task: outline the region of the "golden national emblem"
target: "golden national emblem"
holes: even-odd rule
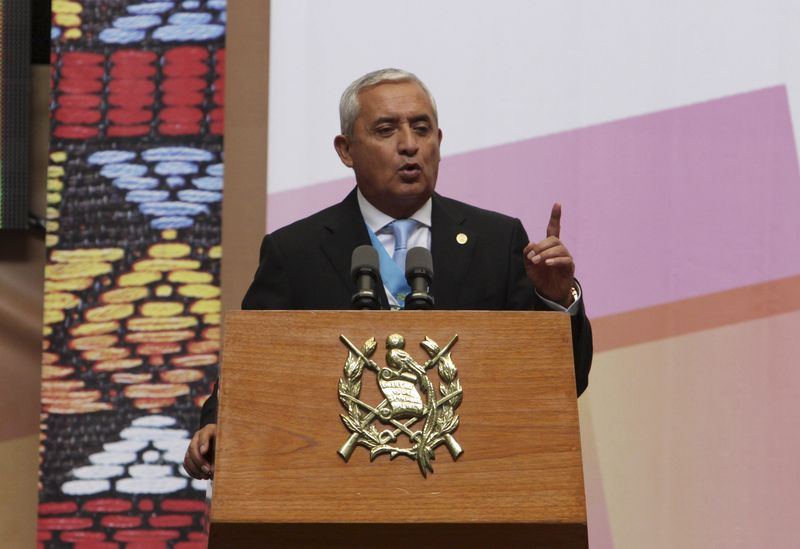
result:
[[[443,349],[433,340],[427,337],[419,344],[430,357],[424,364],[417,363],[405,349],[405,338],[399,334],[391,334],[386,339],[386,366],[380,366],[371,359],[378,345],[374,337],[366,341],[360,349],[342,334],[339,339],[349,350],[338,389],[339,399],[346,412],[340,416],[351,435],[337,452],[347,462],[357,445],[368,448],[371,460],[382,454],[388,454],[390,458],[405,456],[416,461],[423,476],[433,471],[432,462],[436,448],[444,443],[455,461],[464,451],[452,435],[459,424],[459,418],[455,411],[462,399],[462,391],[457,369],[450,355],[452,348],[459,338],[456,334]],[[374,406],[360,400],[364,368],[373,372],[384,400]],[[438,393],[426,372],[436,366],[440,379]],[[409,440],[406,446],[395,445],[405,438]],[[419,422],[423,422],[420,429],[414,429]]]

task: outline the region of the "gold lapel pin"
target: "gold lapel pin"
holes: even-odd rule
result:
[[[462,245],[466,244],[468,241],[468,236],[464,233],[458,233],[456,237],[457,244],[458,243]]]

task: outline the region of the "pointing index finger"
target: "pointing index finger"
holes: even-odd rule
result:
[[[550,217],[547,228],[546,236],[548,237],[553,236],[559,239],[560,235],[561,203],[555,203],[552,208]]]

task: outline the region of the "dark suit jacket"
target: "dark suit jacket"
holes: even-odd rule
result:
[[[437,310],[551,310],[538,297],[525,272],[522,251],[528,242],[527,234],[519,220],[434,194],[432,206],[431,251],[433,257],[434,281],[430,287]],[[243,309],[313,309],[345,310],[351,308],[350,298],[357,288],[349,273],[352,250],[359,245],[370,245],[370,238],[361,214],[354,189],[342,202],[266,236],[262,241],[259,267],[242,304]],[[592,355],[591,328],[581,303],[579,313],[571,318],[577,395],[587,388]],[[216,390],[203,407],[202,426],[216,420]],[[455,238],[461,232],[467,236],[466,244],[459,244]],[[385,292],[380,292],[383,309],[389,307]]]

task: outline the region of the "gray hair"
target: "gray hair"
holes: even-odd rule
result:
[[[371,72],[357,79],[346,88],[341,97],[339,106],[341,133],[348,137],[352,137],[355,121],[358,116],[360,107],[358,99],[359,93],[365,88],[386,82],[396,82],[411,81],[417,83],[425,93],[430,101],[432,108],[434,119],[438,124],[438,114],[436,105],[433,95],[424,83],[413,73],[399,69],[387,68]]]

